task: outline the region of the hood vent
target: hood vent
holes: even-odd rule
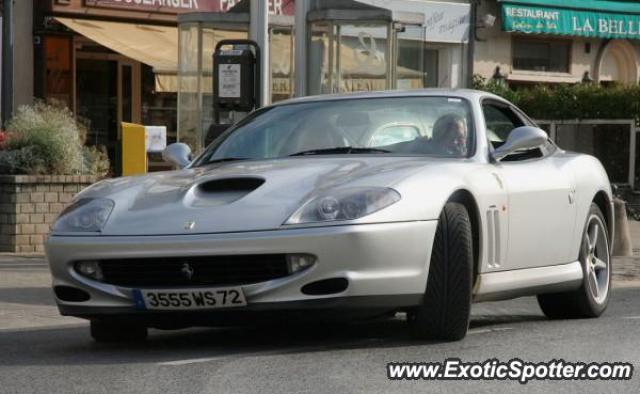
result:
[[[241,192],[248,193],[260,187],[265,181],[264,179],[260,178],[242,177],[244,178],[227,178],[210,180],[199,184],[198,187],[199,191],[203,193],[212,193]]]
[[[194,201],[193,206],[213,206],[227,204],[237,201],[258,188],[264,184],[265,180],[261,178],[243,177],[238,178],[228,178],[209,180],[201,183],[196,186],[193,191]]]

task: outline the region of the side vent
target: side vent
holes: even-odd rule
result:
[[[501,243],[500,236],[500,218],[499,211],[496,206],[490,206],[486,213],[487,228],[488,258],[488,264],[490,268],[495,268],[500,267],[501,263],[500,258]]]

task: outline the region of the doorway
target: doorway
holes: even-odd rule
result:
[[[110,53],[76,51],[76,67],[75,112],[79,119],[87,125],[86,144],[91,145],[100,145],[106,148],[111,164],[113,173],[118,176],[121,172],[120,165],[119,148],[122,135],[121,122],[141,123],[141,63],[118,54]]]

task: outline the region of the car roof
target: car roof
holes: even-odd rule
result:
[[[447,97],[453,97],[467,99],[471,101],[479,100],[482,97],[489,97],[497,100],[504,101],[504,99],[494,94],[482,91],[469,89],[438,89],[433,88],[429,89],[377,91],[334,94],[327,94],[288,99],[271,105],[276,106],[304,103],[330,101],[354,99],[383,98],[406,97],[436,97],[440,96]]]

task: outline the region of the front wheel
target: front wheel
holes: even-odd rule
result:
[[[423,304],[408,314],[408,319],[414,335],[419,338],[447,340],[451,341],[463,339],[467,333],[470,317],[473,271],[473,240],[469,214],[464,206],[458,203],[447,203],[440,215],[431,256],[427,284]]]
[[[587,318],[600,316],[605,310],[609,301],[611,277],[610,250],[608,232],[604,215],[597,205],[592,203],[583,233],[580,251],[580,261],[583,271],[583,282],[581,287],[575,291],[569,292],[538,295],[539,305],[546,316],[553,319],[570,318]]]

